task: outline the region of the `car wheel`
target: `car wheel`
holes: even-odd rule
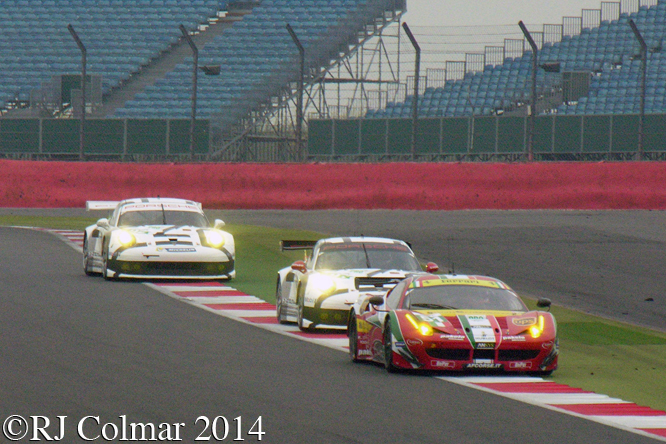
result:
[[[306,332],[311,331],[311,327],[305,327],[304,324],[304,315],[303,313],[304,309],[304,305],[302,297],[299,301],[298,306],[298,310],[297,323],[300,330]]]
[[[277,319],[280,324],[284,324],[288,323],[285,316],[283,304],[282,299],[282,293],[281,282],[278,278],[276,288],[276,311]]]
[[[102,276],[103,276],[105,280],[113,280],[114,278],[109,274],[108,261],[108,246],[104,245],[102,251]]]
[[[93,270],[91,261],[88,250],[88,241],[87,236],[84,240],[83,251],[83,265],[84,271],[87,276],[92,276],[96,274]]]
[[[393,373],[397,372],[398,368],[394,365],[393,360],[392,335],[389,321],[391,320],[387,319],[386,324],[384,331],[383,337],[384,349],[384,364],[385,368],[389,373]]]
[[[353,362],[359,362],[358,351],[358,334],[356,316],[353,310],[350,313],[350,321],[348,327],[349,348],[349,352],[350,358]]]

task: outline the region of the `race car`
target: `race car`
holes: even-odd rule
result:
[[[385,297],[374,294],[362,294],[352,308],[348,332],[351,361],[372,361],[383,364],[390,373],[399,370],[493,371],[522,372],[549,375],[558,367],[558,342],[556,321],[551,313],[546,311],[530,311],[516,293],[500,280],[485,276],[421,274],[407,277],[387,293]],[[551,301],[544,298],[537,302],[537,308],[550,308]]]
[[[276,304],[277,318],[280,323],[296,322],[301,330],[317,328],[346,328],[349,321],[349,309],[359,297],[359,289],[372,290],[383,293],[385,288],[390,288],[410,273],[423,272],[422,267],[408,244],[400,240],[375,237],[338,237],[312,241],[281,241],[281,250],[301,250],[312,251],[308,258],[294,262],[291,266],[278,271],[276,289]],[[429,272],[434,272],[438,269],[436,264],[428,263],[426,267]]]
[[[161,279],[167,278],[190,279],[232,279],[235,275],[235,247],[233,235],[220,229],[226,224],[217,218],[211,226],[200,203],[188,200],[169,198],[134,198],[118,202],[102,201],[87,201],[87,210],[112,210],[111,215],[84,229],[83,266],[86,275],[101,275],[108,280],[116,278],[138,278]]]

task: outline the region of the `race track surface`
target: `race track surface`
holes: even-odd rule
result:
[[[76,424],[86,416],[100,416],[100,422],[119,424],[124,414],[130,422],[184,424],[180,435],[189,443],[203,430],[203,422],[195,423],[199,416],[225,416],[233,426],[233,418],[242,417],[243,438],[253,443],[257,439],[245,433],[259,416],[263,419],[264,443],[358,443],[362,442],[415,443],[463,442],[468,443],[562,442],[647,443],[655,440],[602,425],[431,378],[411,375],[388,375],[375,365],[354,365],[340,352],[279,335],[201,310],[168,297],[147,286],[131,282],[111,282],[83,276],[79,253],[51,234],[31,230],[0,228],[0,349],[3,364],[0,368],[0,412],[6,415],[66,416],[64,442],[83,442],[77,435]],[[89,420],[84,428],[89,437],[100,431]],[[421,256],[432,260],[427,251],[411,239]],[[227,214],[229,223],[238,214]]]

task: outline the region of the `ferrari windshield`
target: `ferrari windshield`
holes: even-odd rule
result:
[[[409,271],[421,271],[420,265],[409,248],[401,244],[364,242],[350,242],[346,243],[334,243],[322,245],[317,256],[314,268],[318,270],[365,269],[375,268],[380,269],[395,269]]]
[[[402,307],[410,310],[447,309],[472,310],[487,310],[516,311],[523,312],[528,310],[516,294],[509,290],[486,286],[464,285],[439,285],[437,286],[411,288],[407,290]]]
[[[118,225],[122,227],[129,227],[153,225],[188,226],[199,227],[203,228],[208,226],[208,222],[204,215],[200,213],[191,211],[165,210],[138,211],[129,211],[120,215]]]

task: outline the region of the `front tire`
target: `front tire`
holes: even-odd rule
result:
[[[93,276],[96,274],[93,270],[91,261],[88,250],[88,241],[87,236],[84,240],[83,253],[83,265],[84,271],[87,276]]]
[[[108,265],[108,244],[107,246],[105,242],[103,245],[102,252],[102,275],[105,280],[109,281],[114,280],[114,277],[110,275]]]
[[[394,373],[398,371],[398,368],[394,365],[393,361],[393,357],[392,336],[390,325],[390,319],[387,319],[386,324],[384,331],[383,337],[384,349],[384,365],[386,370],[390,373]]]
[[[349,348],[349,352],[350,358],[352,362],[359,362],[360,360],[358,354],[358,334],[356,316],[353,309],[350,314],[350,319],[348,327]]]
[[[305,327],[304,322],[304,305],[303,298],[301,298],[298,303],[298,312],[297,323],[300,330],[304,332],[309,332],[311,331],[311,327]]]
[[[288,323],[288,322],[284,313],[284,309],[282,299],[282,294],[281,281],[278,277],[276,288],[276,313],[277,319],[280,324],[284,324]]]

